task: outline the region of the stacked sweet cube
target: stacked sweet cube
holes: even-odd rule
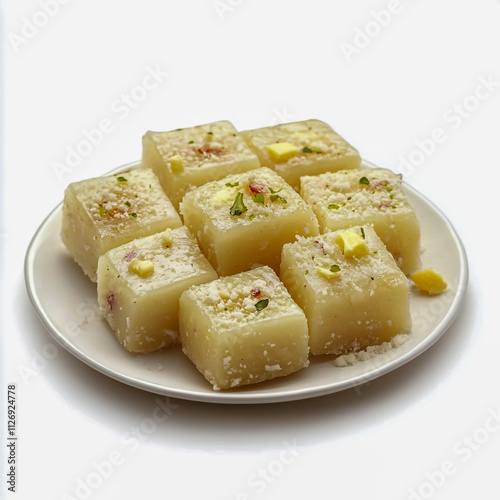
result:
[[[208,124],[165,132],[156,132],[148,131],[143,138],[143,154],[142,161],[143,165],[151,167],[158,176],[167,195],[177,208],[186,192],[211,180],[221,179],[230,174],[245,172],[260,167],[258,158],[250,149],[233,125],[227,121],[221,121]]]
[[[183,225],[180,217],[161,187],[157,176],[149,169],[136,169],[109,176],[90,179],[73,183],[66,189],[63,207],[62,240],[75,260],[92,281],[97,281],[97,265],[100,256],[115,247],[141,237],[150,235],[168,228],[174,228]]]
[[[300,187],[300,178],[305,175],[316,175],[326,172],[344,169],[358,168],[362,162],[357,150],[346,141],[327,124],[319,120],[305,120],[305,121],[283,124],[251,130],[243,131],[242,136],[258,157],[262,166],[266,166],[273,169],[289,184],[298,191]]]
[[[299,238],[297,242],[284,245],[281,266],[281,278],[290,291],[294,299],[303,310],[308,318],[311,354],[342,354],[350,351],[363,349],[370,345],[383,343],[399,333],[407,333],[411,327],[409,304],[409,285],[408,280],[371,226],[367,224],[322,234],[315,238]]]
[[[361,169],[359,153],[327,125],[317,119],[239,132],[227,120],[168,132],[149,132],[144,135],[142,164],[138,169],[69,185],[65,195],[62,236],[69,251],[88,277],[96,281],[99,307],[121,345],[130,352],[143,354],[181,343],[182,350],[215,390],[234,388],[292,374],[309,365],[309,354],[341,355],[390,340],[395,334],[408,332],[411,327],[408,274],[419,266],[419,224],[402,188],[400,178],[385,169]]]
[[[250,269],[257,265],[267,265],[279,272],[281,250],[284,244],[295,240],[296,235],[306,236],[319,234],[317,219],[309,205],[277,174],[265,167],[241,174],[231,175],[219,181],[212,181],[199,188],[187,193],[183,200],[181,211],[185,223],[197,238],[203,251],[218,273],[224,276]]]
[[[406,274],[410,274],[420,267],[420,224],[403,190],[401,177],[386,169],[355,169],[329,172],[316,176],[304,176],[301,180],[301,196],[311,206],[319,221],[321,232],[331,231],[361,224],[371,224],[401,268]]]
[[[183,350],[215,389],[225,389],[255,383],[290,374],[309,365],[308,331],[306,317],[300,307],[294,302],[289,293],[274,271],[268,265],[226,277],[198,286],[193,286],[180,297],[180,333]]]
[[[137,239],[109,251],[99,260],[98,271],[98,298],[100,308],[122,345],[131,352],[151,352],[174,343],[178,337],[178,323],[179,299],[183,291],[192,285],[203,283],[217,278],[217,274],[201,252],[195,240],[185,226]]]

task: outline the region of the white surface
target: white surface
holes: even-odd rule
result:
[[[468,264],[463,244],[453,228],[436,206],[408,185],[403,185],[420,222],[422,235],[422,265],[426,268],[437,269],[448,279],[447,293],[432,297],[419,293],[415,287],[411,287],[410,307],[414,326],[404,344],[362,363],[347,367],[334,367],[333,357],[313,357],[308,369],[288,377],[229,391],[214,391],[179,348],[164,349],[144,356],[132,356],[121,347],[111,329],[99,312],[95,287],[74,262],[61,240],[62,202],[51,212],[37,230],[28,248],[25,266],[25,277],[28,294],[39,316],[56,342],[85,363],[103,373],[126,384],[158,394],[185,400],[232,404],[273,403],[306,399],[354,388],[373,380],[405,364],[421,354],[435,343],[449,328],[463,304],[468,282]],[[112,172],[127,170],[139,166],[137,162],[119,167]],[[78,314],[82,306],[93,314]],[[371,168],[371,164],[363,164],[364,168]],[[429,318],[429,311],[433,311],[433,317]]]
[[[17,383],[18,422],[17,473],[17,499],[48,498],[110,498],[299,499],[315,490],[314,498],[394,500],[416,498],[454,499],[475,497],[479,484],[490,498],[499,498],[498,465],[500,450],[499,339],[496,315],[499,268],[496,262],[498,141],[500,129],[500,69],[498,60],[500,1],[311,1],[215,0],[118,2],[68,1],[42,26],[28,32],[27,21],[44,22],[42,6],[50,0],[4,1],[4,154],[2,197],[2,400],[0,407],[4,413],[7,383]],[[439,206],[455,226],[467,250],[471,274],[465,304],[452,327],[432,348],[407,365],[366,385],[316,399],[267,405],[214,405],[163,398],[125,385],[100,374],[55,345],[29,303],[23,278],[23,260],[31,237],[71,181],[100,174],[140,156],[140,138],[146,129],[163,130],[228,118],[240,129],[312,117],[327,121],[358,148],[365,159],[405,173],[406,181]],[[69,148],[76,148],[91,129],[104,128],[102,140],[64,174],[57,177],[53,162],[64,162]],[[348,60],[341,46],[363,42],[366,46]],[[394,13],[384,19],[375,13],[390,7]],[[12,41],[23,34],[31,36],[17,47]],[[0,421],[4,449],[5,414]],[[367,29],[372,36],[363,40],[359,30]],[[2,479],[7,464],[1,453]],[[429,153],[419,155],[417,143]],[[127,100],[132,91],[139,102]],[[403,166],[403,158],[415,164]]]

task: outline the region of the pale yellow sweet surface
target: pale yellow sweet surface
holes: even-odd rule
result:
[[[274,271],[268,267],[261,267],[253,270],[226,277],[204,284],[190,288],[181,295],[179,318],[181,343],[184,352],[216,390],[238,387],[288,375],[308,366],[308,334],[306,317],[294,301]],[[260,310],[255,305],[267,299],[268,305]]]
[[[361,224],[372,224],[378,234],[405,274],[408,275],[420,267],[420,225],[403,189],[401,177],[386,169],[355,169],[323,174],[316,176],[305,176],[301,178],[301,195],[313,209],[318,219],[322,233]],[[365,183],[359,181],[366,178]]]
[[[144,353],[156,350],[174,343],[178,336],[178,318],[179,298],[182,292],[192,285],[203,283],[216,279],[217,275],[201,252],[193,237],[184,226],[135,240],[111,250],[99,259],[97,285],[99,306],[103,315],[115,332],[120,343],[131,352]]]
[[[298,191],[300,187],[300,177],[304,175],[315,175],[329,171],[336,171],[342,169],[359,168],[361,161],[358,151],[345,140],[328,125],[320,120],[311,119],[302,121],[243,131],[241,135],[259,158],[261,165],[271,168],[284,178],[292,187]],[[277,143],[287,143],[287,148],[272,145]]]
[[[185,223],[196,237],[203,251],[219,275],[228,275],[247,270],[257,265],[268,265],[278,272],[283,244],[294,241],[296,235],[318,235],[318,223],[311,208],[282,178],[269,168],[264,167],[252,171],[227,177],[219,181],[210,182],[186,194],[182,202],[181,211]],[[238,195],[247,210],[240,215],[231,215],[231,210]]]
[[[362,230],[369,253],[360,257],[346,256],[338,242],[338,237],[344,230],[326,233],[314,238],[299,238],[297,242],[284,246],[280,277],[296,302],[304,311],[308,320],[311,354],[331,354],[340,355],[353,351],[358,351],[368,346],[388,341],[395,335],[409,332],[411,327],[409,282],[371,226],[365,225],[351,228],[362,236]],[[316,268],[329,269],[334,265],[340,268],[332,279],[324,273],[318,273]]]
[[[174,228],[183,225],[180,217],[165,194],[156,175],[149,169],[138,169],[106,177],[94,178],[73,183],[66,189],[62,212],[63,217],[61,234],[62,240],[75,260],[92,281],[97,281],[97,263],[100,256],[109,250],[137,238],[153,234],[169,227]]]
[[[248,171],[260,166],[258,158],[247,145],[233,125],[227,120],[165,132],[158,132],[148,131],[143,137],[142,165],[153,169],[158,176],[165,191],[177,209],[186,192],[209,181],[220,179],[230,174]]]

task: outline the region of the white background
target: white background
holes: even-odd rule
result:
[[[479,486],[482,499],[499,499],[500,427],[500,394],[499,331],[496,319],[498,278],[500,91],[500,1],[496,0],[336,0],[224,0],[160,1],[4,0],[4,87],[2,211],[2,426],[2,493],[17,499],[112,498],[251,499],[451,499],[476,497]],[[61,201],[67,183],[101,174],[141,156],[141,135],[147,130],[168,130],[227,118],[242,129],[308,118],[322,118],[359,149],[364,159],[405,173],[405,180],[438,205],[457,229],[468,253],[471,282],[457,321],[436,345],[409,364],[363,387],[311,400],[270,405],[230,406],[171,400],[172,414],[154,428],[150,426],[157,396],[124,385],[99,374],[58,347],[44,329],[29,302],[24,284],[23,261],[31,237],[50,210]],[[5,472],[5,405],[7,383],[17,384],[18,448],[17,493],[8,494]],[[86,157],[63,173],[54,166],[104,121],[108,129]],[[137,88],[153,68],[159,80],[146,91]],[[131,91],[137,99],[124,104]],[[413,163],[403,169],[403,159]]]

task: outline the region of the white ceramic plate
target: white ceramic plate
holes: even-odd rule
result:
[[[129,385],[162,395],[189,400],[219,403],[244,404],[266,403],[304,399],[333,393],[368,382],[401,366],[421,354],[439,339],[455,319],[463,300],[468,278],[467,258],[460,239],[446,218],[433,204],[411,187],[404,183],[405,190],[421,224],[422,233],[423,265],[439,271],[449,282],[449,289],[442,295],[429,298],[412,289],[411,302],[413,330],[406,343],[369,360],[347,367],[335,367],[332,358],[322,356],[312,360],[309,367],[289,376],[235,390],[216,392],[178,348],[166,349],[149,355],[132,355],[120,346],[105,320],[99,316],[96,297],[96,286],[87,279],[69,255],[60,238],[62,204],[58,205],[47,217],[34,236],[27,252],[25,263],[25,277],[30,299],[45,326],[57,342],[80,360],[106,375]],[[117,170],[125,170],[138,165],[132,163]],[[369,168],[374,166],[364,161],[364,166]]]

